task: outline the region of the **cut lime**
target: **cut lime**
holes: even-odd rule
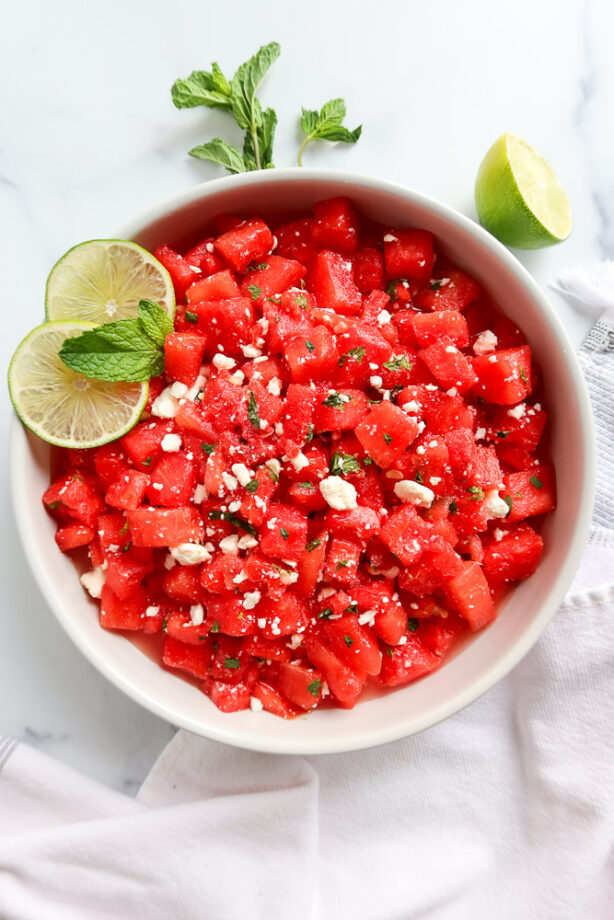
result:
[[[93,240],[79,244],[68,251],[53,267],[47,281],[46,296],[46,315],[48,320],[84,320],[98,324],[136,316],[139,300],[146,299],[159,303],[173,319],[175,310],[175,297],[170,275],[157,259],[136,243],[123,240]]]
[[[550,165],[523,140],[507,132],[495,142],[486,154],[478,170],[475,187],[475,198],[479,219],[484,227],[506,245],[526,249],[536,249],[559,243],[569,236],[572,226],[571,210],[567,197]]]
[[[78,335],[87,329],[93,328],[94,324],[86,322],[56,321],[36,327],[20,344],[14,354],[9,367],[8,378],[10,397],[16,412],[24,424],[45,441],[65,448],[85,448],[96,447],[121,437],[137,423],[147,401],[149,388],[149,382],[129,383],[112,383],[85,377],[64,365],[58,355],[61,346],[67,337]]]

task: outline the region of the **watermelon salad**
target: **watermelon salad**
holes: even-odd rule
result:
[[[427,230],[383,226],[363,218],[348,199],[336,198],[317,203],[312,214],[289,220],[218,216],[211,233],[181,254],[162,242],[154,254],[171,274],[178,304],[173,331],[165,340],[165,374],[150,381],[149,400],[139,424],[119,440],[93,450],[58,451],[44,505],[57,522],[56,542],[62,552],[74,552],[84,588],[99,601],[100,626],[129,635],[145,634],[161,665],[197,685],[222,711],[265,710],[287,719],[322,706],[352,707],[367,688],[399,688],[439,668],[456,644],[494,621],[503,594],[536,570],[544,547],[539,524],[555,507],[555,477],[547,446],[547,415],[539,372],[522,332],[495,307],[473,279],[449,262]]]

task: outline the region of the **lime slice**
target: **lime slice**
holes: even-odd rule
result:
[[[46,292],[46,315],[48,320],[84,320],[98,324],[136,316],[139,300],[146,299],[159,303],[173,319],[175,310],[175,297],[170,275],[157,259],[136,243],[123,240],[91,240],[73,247],[54,265],[48,278]]]
[[[21,421],[44,441],[67,448],[87,448],[100,446],[122,436],[137,423],[148,398],[149,383],[112,383],[84,377],[64,365],[58,355],[59,349],[67,337],[77,335],[95,325],[87,322],[56,321],[36,327],[20,344],[14,354],[9,367],[8,382],[11,401]]]
[[[569,236],[572,226],[571,210],[568,199],[550,165],[523,140],[507,132],[495,142],[486,154],[478,170],[475,187],[475,200],[479,218],[483,226],[506,245],[526,249],[535,249],[559,243]]]

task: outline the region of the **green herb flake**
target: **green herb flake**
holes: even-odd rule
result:
[[[333,616],[333,612],[332,608],[325,608],[318,614],[318,618],[329,619]]]
[[[384,432],[383,435],[384,441],[385,439],[386,444],[391,444],[392,440],[392,436],[388,433]]]
[[[248,270],[247,268],[248,273],[266,269],[269,267],[269,264],[265,262],[252,266],[248,266]]]
[[[507,438],[510,433],[511,433],[509,430],[505,431],[501,430],[503,431],[497,431],[496,433],[496,437],[499,438],[503,439]]]
[[[526,375],[524,369],[521,365],[517,365],[521,379],[525,384],[528,383]]]
[[[305,443],[309,443],[313,440],[314,434],[314,429],[313,424],[310,423],[308,426],[307,434],[305,439]]]
[[[289,535],[288,531],[284,528],[280,528],[280,533],[284,541],[288,540]]]
[[[381,365],[391,371],[398,371],[402,369],[411,370],[413,366],[407,354],[402,354],[398,355],[394,355],[390,360]]]
[[[394,657],[394,649],[390,646],[389,645],[386,649],[386,653],[390,658]]]
[[[240,666],[240,662],[238,658],[228,657],[224,659],[224,668],[231,669],[238,669]]]
[[[440,289],[441,285],[441,281],[440,280],[436,280],[431,282],[430,286],[430,290],[433,291],[437,291]]]
[[[359,364],[365,356],[365,349],[362,345],[354,348],[352,348],[338,359],[338,366],[343,367],[351,357]]]
[[[192,311],[186,310],[184,315],[187,322],[195,325],[198,321],[198,315]]]
[[[210,455],[214,450],[216,445],[207,443],[203,443],[201,445],[201,449],[206,453],[204,454]]]
[[[127,552],[131,547],[133,541],[129,540],[121,549],[120,551],[123,553]]]
[[[334,452],[331,462],[331,473],[334,475],[341,475],[351,473],[360,472],[360,465],[356,456],[338,451]]]
[[[120,531],[120,535],[124,535],[128,530],[128,521],[126,520],[123,525]]]
[[[543,485],[543,482],[536,476],[531,476],[529,480],[529,481],[534,487],[538,489],[542,489]]]
[[[153,458],[152,456],[148,456],[142,461],[142,465],[146,467],[150,467]]]
[[[373,464],[374,462],[372,458],[368,456],[365,456],[362,461],[364,466],[368,466]]]
[[[407,621],[407,625],[408,629],[412,632],[416,632],[419,627],[419,619],[414,617],[410,617]]]
[[[319,546],[320,546],[322,541],[318,538],[316,538],[309,543],[306,548],[306,552],[311,552],[317,548]]]
[[[248,290],[251,296],[252,301],[256,301],[262,293],[262,289],[257,285],[248,285]]]
[[[309,693],[314,697],[318,697],[322,686],[322,681],[319,679],[315,679],[309,683],[306,688]]]
[[[362,131],[361,125],[352,130],[342,125],[346,115],[346,107],[343,98],[336,98],[325,103],[319,111],[302,108],[300,125],[305,137],[299,149],[297,158],[298,166],[302,166],[302,155],[307,145],[316,140],[324,140],[354,144],[358,141]]]
[[[339,560],[336,565],[336,570],[338,570],[342,568],[347,568],[349,565],[349,560],[345,559],[341,560]]]
[[[479,486],[472,485],[467,490],[471,496],[470,501],[476,501],[482,500],[485,498],[483,489]]]
[[[424,478],[420,471],[416,471],[415,477],[415,481],[419,483],[423,483],[424,482]]]
[[[510,495],[506,495],[503,499],[507,505],[509,510],[508,515],[512,510],[512,499]]]
[[[265,468],[269,476],[274,483],[277,483],[279,480],[279,476],[276,471],[270,468],[271,467],[266,466]]]
[[[327,396],[327,398],[321,404],[326,407],[344,409],[347,402],[351,401],[352,397],[337,392],[333,392]]]
[[[212,633],[218,633],[220,630],[220,626],[217,620],[212,624],[210,631]]]
[[[303,294],[298,294],[295,299],[295,302],[298,307],[304,310],[309,307],[309,301],[307,297]]]
[[[247,491],[253,494],[258,490],[259,485],[259,481],[256,479],[251,479],[245,486]]]
[[[343,637],[346,645],[349,649],[353,644],[354,640],[349,636],[345,633]]]
[[[449,504],[449,511],[452,515],[457,513],[458,509],[458,508],[457,504],[455,500],[452,500]]]
[[[258,405],[254,393],[250,390],[249,392],[248,407],[247,411],[249,420],[255,430],[260,431],[261,429],[260,419],[258,411]]]
[[[167,617],[164,617],[162,621],[161,626],[162,631],[166,631],[167,627],[167,623],[168,619]]]
[[[398,281],[390,281],[386,286],[385,290],[393,302],[398,300],[398,294],[397,289]]]
[[[306,348],[308,349],[310,353],[314,353],[313,352],[315,348],[314,344],[310,341],[306,339],[305,344]]]
[[[313,483],[310,481],[304,481],[298,484],[299,488],[307,489],[311,490],[313,487]]]

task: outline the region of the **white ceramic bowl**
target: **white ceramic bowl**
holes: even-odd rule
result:
[[[415,225],[432,231],[447,254],[474,277],[525,333],[543,372],[552,426],[552,445],[558,480],[558,507],[544,525],[545,553],[537,573],[513,592],[490,627],[467,642],[440,670],[408,687],[364,700],[352,710],[320,710],[287,723],[267,713],[221,713],[199,689],[160,668],[123,636],[104,631],[98,624],[97,605],[82,591],[72,561],[58,551],[53,538],[55,526],[42,507],[40,497],[48,483],[49,447],[25,431],[15,418],[11,438],[12,490],[19,529],[35,578],[62,626],[95,667],[129,696],[164,719],[200,735],[242,747],[277,753],[330,753],[370,747],[416,733],[459,711],[503,678],[531,648],[557,609],[578,565],[588,532],[594,494],[594,447],[589,401],[574,352],[554,311],[528,273],[509,252],[477,224],[444,205],[408,189],[377,179],[326,170],[289,169],[235,176],[205,183],[156,207],[116,234],[151,248],[164,241],[177,246],[193,241],[216,213],[228,212],[251,216],[285,210],[306,211],[319,199],[346,193],[366,215],[398,227]]]

